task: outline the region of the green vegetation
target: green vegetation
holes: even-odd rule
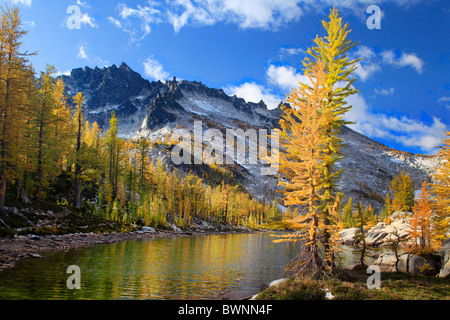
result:
[[[395,211],[411,211],[414,204],[414,187],[412,182],[408,174],[403,171],[402,173],[394,177],[391,183],[390,190],[393,198],[392,203],[392,209]]]

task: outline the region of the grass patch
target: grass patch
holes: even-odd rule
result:
[[[414,276],[407,274],[384,274],[384,277],[382,274],[382,290],[399,296],[399,299],[408,300],[450,300],[450,278],[438,278],[431,276]]]
[[[320,283],[312,280],[306,279],[290,279],[285,282],[277,286],[273,286],[265,290],[258,296],[258,300],[325,300],[325,292],[321,288]]]
[[[307,276],[300,276],[290,279],[279,286],[271,287],[265,290],[258,296],[258,300],[325,300],[325,294],[323,289],[327,289],[333,294],[333,300],[450,300],[450,278],[438,278],[430,276],[414,276],[407,274],[381,273],[381,289],[368,290],[366,282],[369,275],[362,271],[340,271],[336,277],[325,279],[314,280]]]

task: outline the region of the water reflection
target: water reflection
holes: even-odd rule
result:
[[[265,233],[236,234],[209,236],[127,241],[115,244],[45,254],[43,259],[25,259],[18,262],[15,268],[0,273],[0,299],[88,299],[99,300],[122,299],[216,299],[221,292],[231,289],[243,291],[249,295],[258,291],[261,285],[283,276],[283,268],[294,256],[298,249],[296,244],[288,243],[274,244],[269,234]],[[81,270],[81,290],[67,290],[66,281],[70,275],[66,274],[66,268],[71,265],[78,265]]]

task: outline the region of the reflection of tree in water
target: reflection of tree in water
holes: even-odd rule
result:
[[[135,240],[60,252],[45,253],[43,259],[25,259],[18,262],[15,268],[9,269],[0,273],[0,298],[37,299],[84,299],[99,300],[124,299],[217,299],[220,293],[229,290],[238,290],[251,295],[258,292],[263,283],[268,283],[283,276],[283,269],[298,250],[293,243],[274,244],[269,233],[259,233],[216,235],[210,236],[165,238],[146,240]],[[65,272],[70,265],[78,265],[81,270],[81,290],[68,290],[66,284],[67,279],[70,275]]]

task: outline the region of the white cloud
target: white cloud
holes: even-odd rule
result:
[[[382,64],[387,64],[398,68],[407,67],[411,67],[416,70],[420,75],[423,71],[424,65],[424,61],[418,57],[415,53],[409,53],[401,52],[399,57],[397,57],[393,50],[386,50],[378,54],[371,48],[360,44],[351,55],[351,59],[363,59],[356,63],[356,68],[355,73],[361,81],[365,82],[376,73],[382,71]]]
[[[64,76],[62,75],[69,76],[71,75],[71,70],[68,70],[64,71],[58,71],[55,73],[55,77]]]
[[[266,73],[268,78],[269,83],[277,86],[287,91],[291,91],[294,88],[299,86],[299,82],[306,83],[310,83],[309,79],[305,76],[298,73],[296,71],[293,67],[289,66],[281,66],[277,67],[273,65],[270,65]]]
[[[356,64],[356,68],[355,73],[360,79],[360,80],[364,82],[369,78],[375,73],[379,71],[381,71],[381,67],[377,64],[373,63],[374,64],[369,64],[365,65],[360,63],[362,62],[357,62]]]
[[[265,102],[269,109],[276,109],[283,100],[283,98],[273,93],[270,88],[264,86],[253,82],[248,82],[237,86],[231,86],[225,89],[226,92],[231,95],[235,95],[242,98],[248,102],[258,103],[262,100]],[[278,88],[287,93],[291,91],[294,88],[299,86],[299,82],[308,83],[309,79],[305,76],[296,72],[295,68],[288,66],[278,66],[270,65],[266,72],[268,84],[270,86]]]
[[[190,0],[174,0],[170,2],[171,6],[167,13],[168,21],[173,27],[175,32],[178,33],[186,24],[191,23],[194,25],[200,25],[202,26],[215,24],[217,17],[212,13],[205,7],[200,4],[195,4]]]
[[[280,59],[284,59],[285,57],[292,56],[306,55],[306,50],[305,50],[302,48],[281,48],[280,50],[279,57]]]
[[[277,108],[280,103],[283,99],[277,96],[272,93],[266,88],[262,86],[252,82],[248,82],[238,86],[231,86],[224,89],[227,94],[231,95],[235,95],[243,99],[247,102],[259,103],[261,100],[265,102],[269,109],[273,109]]]
[[[76,25],[75,29],[76,28],[79,29],[83,25],[87,25],[93,28],[99,28],[99,26],[96,22],[95,19],[85,12],[81,12],[81,7],[88,9],[90,7],[87,2],[83,2],[79,0],[77,0],[76,5],[69,7],[71,9],[67,12],[70,13],[77,14],[71,17],[67,16],[64,20],[63,25],[65,27],[69,27],[68,23],[69,19],[71,19],[70,23],[71,25],[74,21]]]
[[[433,123],[427,124],[419,120],[403,117],[388,116],[382,113],[376,113],[372,112],[361,94],[355,94],[348,98],[349,105],[353,105],[353,109],[347,113],[346,119],[357,123],[351,127],[362,133],[373,138],[381,138],[401,144],[406,147],[412,147],[417,148],[427,153],[432,153],[436,151],[436,147],[442,139],[446,126],[437,118],[433,118]],[[243,98],[248,102],[258,102],[262,99],[270,109],[276,108],[283,99],[272,92],[270,88],[276,88],[288,93],[300,83],[310,83],[310,79],[298,72],[291,66],[276,66],[271,64],[266,71],[267,81],[267,87],[253,82],[227,88],[226,92]],[[405,67],[409,66],[416,67],[418,72],[421,70],[417,60],[411,58],[412,54],[403,53],[399,58],[393,56],[391,60],[387,60],[386,54],[378,54],[371,48],[361,45],[356,52],[352,54],[351,59],[361,58],[366,59],[361,62],[358,75],[362,80],[366,80],[376,72],[380,72],[382,63],[390,63],[395,64],[399,67]],[[374,90],[377,95],[391,95],[395,93],[395,88],[379,88]],[[450,98],[442,97],[440,102],[447,102]]]
[[[437,118],[433,118],[433,125],[427,126],[422,130],[418,131],[414,134],[405,136],[406,135],[396,137],[395,141],[396,140],[403,145],[407,147],[417,147],[421,149],[425,152],[431,154],[436,153],[438,147],[442,142],[445,137],[442,130],[446,130],[446,126]]]
[[[356,122],[349,126],[357,131],[375,139],[380,138],[402,144],[404,146],[418,148],[424,152],[429,154],[437,152],[436,148],[444,137],[444,133],[446,130],[446,125],[439,119],[434,116],[432,124],[426,124],[421,121],[404,116],[398,118],[393,116],[389,116],[381,113],[375,113],[371,111],[362,94],[355,94],[347,99],[348,103],[354,107],[346,114],[346,120]]]
[[[116,17],[108,20],[118,26],[120,21],[121,29],[129,34],[133,42],[142,41],[151,31],[152,24],[167,23],[172,25],[175,32],[179,32],[185,25],[199,26],[212,25],[220,22],[236,24],[243,29],[247,29],[258,28],[268,30],[276,30],[290,22],[298,20],[302,15],[303,11],[298,4],[305,0],[209,0],[205,1],[195,0],[175,0],[163,2],[156,2],[149,0],[146,5],[138,5],[135,7],[128,6],[124,3],[120,3],[116,8],[119,20]]]
[[[15,4],[20,3],[18,4],[22,4],[28,7],[31,7],[32,3],[32,0],[13,0],[11,1]]]
[[[437,100],[438,103],[445,104],[446,108],[450,109],[450,97],[444,96]]]
[[[335,6],[340,9],[351,10],[355,15],[365,17],[365,10],[369,4],[378,4],[389,2],[402,6],[407,5],[412,2],[418,2],[422,0],[343,0],[271,0],[169,0],[163,1],[147,0],[144,5],[130,6],[120,2],[116,10],[120,19],[121,29],[129,34],[133,42],[138,42],[145,38],[151,31],[152,24],[167,23],[172,25],[175,32],[179,32],[184,27],[189,25],[194,27],[224,23],[234,24],[243,29],[259,29],[275,31],[292,22],[299,21],[307,10],[317,10],[321,12]]]
[[[79,47],[79,49],[77,57],[78,59],[82,59],[89,60],[87,55],[85,47],[83,45]]]
[[[80,1],[82,0],[77,0],[77,5],[85,8],[90,8],[89,4],[86,2]]]
[[[355,74],[359,77],[361,81],[365,81],[369,78],[375,73],[381,71],[381,67],[380,67],[377,55],[373,49],[369,47],[362,45],[358,45],[356,51],[352,55],[352,59],[362,59],[362,61],[357,62],[356,65],[357,69],[355,70]]]
[[[406,147],[412,147],[421,150],[425,153],[431,154],[437,152],[436,148],[443,139],[446,126],[440,119],[433,117],[433,122],[429,124],[405,116],[401,117],[389,116],[385,114],[372,112],[363,96],[360,94],[351,95],[347,100],[348,104],[354,106],[346,115],[346,119],[356,123],[349,126],[365,135],[375,139],[379,138],[401,144]],[[239,96],[248,102],[257,103],[262,100],[265,102],[269,109],[275,109],[283,99],[275,94],[267,87],[252,82],[248,82],[237,86],[231,86],[224,89],[227,94]],[[298,86],[298,82],[304,82],[306,78],[298,73],[291,67],[276,67],[271,65],[267,71],[268,82],[287,91]],[[394,94],[395,88],[387,89],[376,89],[377,94]],[[446,101],[448,97],[443,97],[442,101]]]
[[[395,88],[391,88],[387,89],[382,88],[380,89],[374,89],[375,93],[381,95],[390,95],[394,94],[395,90]]]
[[[402,55],[398,62],[399,66],[410,66],[413,68],[420,74],[423,72],[424,62],[423,60],[419,58],[416,54],[412,53],[413,54],[402,53]]]
[[[391,3],[398,6],[407,8],[421,2],[425,0],[317,0],[313,1],[307,0],[302,1],[311,5],[319,8],[336,6],[338,8],[343,8],[351,10],[357,13],[362,13],[364,16],[366,10],[369,5],[380,5],[388,3]]]
[[[442,96],[439,100],[438,98],[438,102],[450,102],[450,97],[445,96],[443,98]]]
[[[242,28],[245,29],[249,28],[276,29],[292,21],[296,21],[301,17],[303,12],[299,5],[301,1],[295,0],[224,0],[222,1],[211,1],[215,3],[214,8],[218,8],[219,12],[223,12],[226,18],[227,22],[234,22]]]
[[[160,16],[160,11],[155,8],[159,4],[149,1],[149,5],[143,6],[139,5],[135,8],[128,7],[125,3],[121,3],[117,6],[116,10],[119,14],[122,21],[114,18],[108,18],[110,22],[112,22],[122,30],[130,35],[130,40],[133,42],[142,41],[151,31],[151,25],[154,23],[160,23],[159,14]]]
[[[102,67],[108,66],[110,62],[92,54],[88,54],[88,48],[84,45],[79,45],[78,50],[77,59],[80,59],[85,60],[92,63],[97,66]]]
[[[108,21],[115,25],[117,28],[121,29],[122,27],[122,25],[120,21],[119,20],[112,17],[108,17]]]
[[[145,75],[155,80],[157,80],[164,81],[168,79],[170,75],[164,69],[162,65],[151,56],[143,63]]]
[[[168,16],[162,19],[173,25],[175,32],[179,32],[181,28],[189,23],[195,26],[212,25],[219,22],[232,23],[237,25],[243,29],[250,29],[254,28],[271,29],[275,30],[289,22],[298,20],[301,16],[303,12],[299,5],[300,0],[210,0],[206,1],[190,0],[176,0],[168,2],[166,10]]]
[[[81,15],[81,19],[80,20],[81,24],[86,24],[93,28],[98,28],[98,26],[95,22],[95,19],[91,17],[86,13],[85,13]]]
[[[402,52],[400,57],[396,57],[395,53],[391,50],[387,50],[389,51],[384,51],[380,54],[384,63],[391,65],[395,67],[413,67],[420,75],[423,71],[424,61],[418,57],[415,53],[408,53]]]

